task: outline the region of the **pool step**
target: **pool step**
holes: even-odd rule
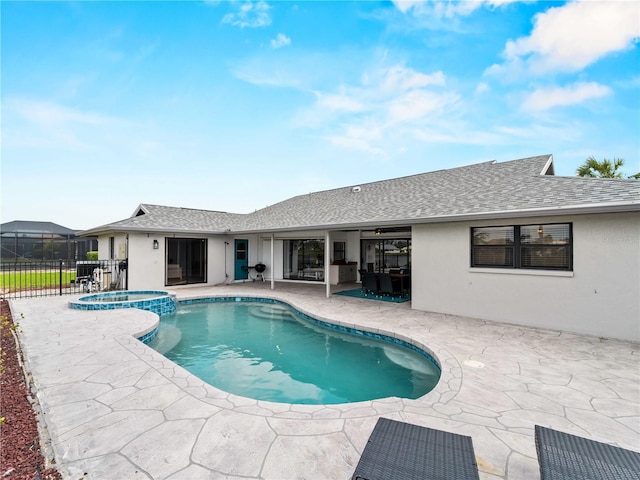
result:
[[[182,333],[180,329],[174,325],[166,324],[162,324],[157,335],[151,344],[153,349],[164,355],[166,353],[173,349],[182,339]]]
[[[249,308],[249,313],[253,316],[259,318],[274,320],[290,320],[295,318],[293,314],[287,307],[276,305],[266,305],[262,306],[257,306]]]

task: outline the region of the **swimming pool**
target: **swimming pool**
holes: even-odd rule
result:
[[[180,303],[175,313],[162,316],[158,334],[148,345],[203,380],[224,391],[249,398],[276,402],[304,404],[327,404],[346,403],[391,397],[418,398],[433,390],[440,377],[440,369],[435,359],[426,352],[406,342],[379,334],[332,325],[299,312],[283,302],[268,299],[216,298]]]

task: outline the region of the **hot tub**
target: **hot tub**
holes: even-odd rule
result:
[[[97,293],[83,296],[76,300],[69,302],[70,308],[80,310],[109,310],[127,308],[136,308],[149,311],[161,315],[172,313],[176,310],[176,302],[175,295],[167,291],[149,290],[140,290],[138,291],[118,291]]]

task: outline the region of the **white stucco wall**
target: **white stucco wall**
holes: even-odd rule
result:
[[[110,235],[102,236],[98,236],[98,258],[101,260],[105,260],[110,259],[110,237],[114,237],[114,259],[122,259],[126,258],[127,244],[127,235],[124,233],[114,233]]]
[[[115,236],[115,257],[119,256],[119,244],[128,244],[128,251],[129,265],[128,278],[130,290],[176,288],[165,286],[165,269],[166,261],[165,238],[174,236],[174,234],[162,233],[129,233],[128,241],[126,234],[105,235],[99,237],[99,259],[109,259],[109,237]],[[207,282],[193,285],[214,285],[234,281],[234,237],[220,235],[200,236],[179,235],[180,238],[206,238],[208,247],[207,256]],[[258,262],[259,255],[257,234],[236,237],[249,240],[249,265],[253,265]],[[153,249],[153,240],[158,240],[159,248]]]
[[[620,213],[618,214],[535,218],[522,221],[467,222],[416,226],[413,231],[412,288],[412,305],[414,309],[460,315],[502,322],[630,340],[640,341],[640,213]],[[470,228],[474,226],[550,223],[573,222],[573,273],[470,268]]]
[[[351,231],[347,233],[346,258],[347,262],[360,262],[360,231]]]
[[[226,273],[230,277],[225,278],[225,247],[228,261],[230,256],[233,262],[233,244],[228,237],[217,236],[207,237],[208,242],[207,263],[207,285],[214,285],[223,283],[231,278],[232,271],[227,268]],[[225,246],[225,241],[230,243]]]
[[[156,234],[151,235],[131,233],[129,236],[129,252],[128,285],[130,290],[155,289],[161,289],[165,288],[164,281],[165,244],[164,239],[164,235]],[[159,241],[159,249],[153,249],[153,241],[154,239]]]
[[[266,237],[262,237],[262,250],[259,257],[261,262],[265,264],[267,268],[264,274],[264,278],[270,281],[272,277],[276,280],[283,280],[283,241],[274,239],[273,246],[273,266],[271,263],[271,239]]]
[[[166,263],[165,242],[165,237],[173,237],[173,234],[162,234],[130,233],[128,242],[129,258],[129,265],[128,278],[130,290],[151,289],[160,289],[173,288],[165,286],[165,267]],[[194,236],[190,237],[185,235],[179,238],[206,238],[208,247],[207,258],[207,283],[194,285],[213,285],[225,282],[225,241],[231,243],[227,247],[227,272],[232,279],[233,271],[233,241],[229,237],[221,236]],[[107,258],[109,237],[99,237],[99,258]],[[153,249],[153,239],[158,240],[159,248]]]

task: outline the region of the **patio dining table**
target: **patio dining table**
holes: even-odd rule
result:
[[[392,279],[400,279],[401,292],[404,296],[405,286],[405,279],[409,278],[410,280],[412,274],[408,273],[392,273],[388,274],[390,275]]]

